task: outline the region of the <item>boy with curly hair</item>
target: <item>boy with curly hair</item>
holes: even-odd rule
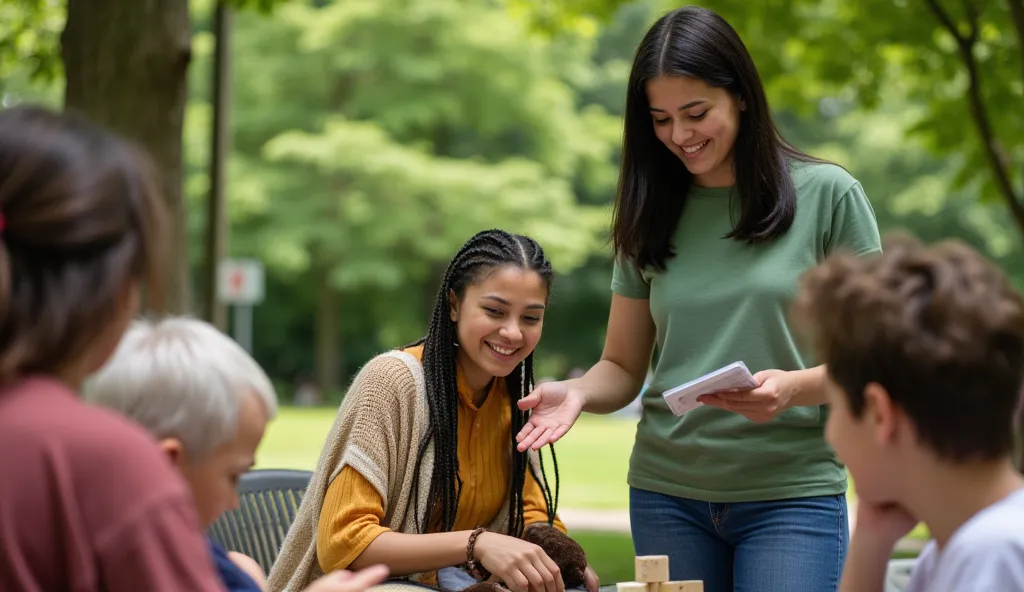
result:
[[[1012,464],[1014,418],[1024,377],[1024,303],[1002,272],[968,247],[951,241],[927,247],[908,237],[898,237],[887,244],[884,254],[862,258],[838,254],[806,274],[794,306],[795,316],[812,339],[818,356],[828,369],[830,408],[826,436],[853,476],[859,499],[857,520],[841,583],[841,591],[860,592],[883,589],[887,564],[896,542],[922,520],[934,537],[920,555],[907,592],[938,591],[1024,590],[1024,481]]]

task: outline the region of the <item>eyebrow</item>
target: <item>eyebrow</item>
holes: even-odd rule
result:
[[[494,295],[488,295],[483,297],[483,299],[495,301],[502,304],[506,306],[511,306],[510,302],[498,296]],[[542,310],[546,308],[543,304],[530,304],[525,307],[528,309],[540,309]]]
[[[682,111],[687,109],[701,104],[705,102],[703,99],[699,99],[686,104],[677,110]],[[649,111],[665,113],[666,111],[663,109],[655,107],[650,107]]]

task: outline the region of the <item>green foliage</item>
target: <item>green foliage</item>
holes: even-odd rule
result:
[[[338,299],[339,361],[347,374],[380,349],[400,345],[422,334],[439,278],[452,252],[473,232],[493,225],[533,235],[545,245],[559,270],[538,356],[538,375],[560,376],[573,367],[587,367],[600,357],[609,300],[610,263],[604,241],[614,187],[625,83],[637,42],[660,11],[679,5],[658,0],[623,3],[612,0],[394,0],[279,1],[231,0],[234,7],[232,142],[228,184],[232,255],[258,256],[268,263],[267,299],[256,314],[256,355],[275,377],[286,381],[312,371],[322,285],[329,285]],[[1019,234],[1001,207],[978,202],[996,195],[964,97],[965,71],[953,41],[924,1],[853,0],[701,0],[731,21],[751,50],[786,135],[804,149],[840,162],[864,183],[884,230],[903,227],[928,240],[954,236],[978,247],[1009,270],[1024,269]],[[0,5],[0,99],[61,104],[59,40],[65,9],[57,0],[10,0]],[[1024,85],[1020,43],[1012,27],[1007,0],[970,0],[979,10],[978,64],[987,111],[1011,162],[1024,161],[1024,119],[1018,116]],[[185,142],[191,263],[202,265],[210,133],[211,21],[216,0],[191,0],[194,36]],[[964,3],[942,0],[965,32]]]
[[[60,36],[66,17],[65,2],[58,0],[6,0],[0,4],[0,88],[6,87],[13,74],[41,84],[52,82],[62,75],[63,71],[59,50]]]
[[[342,341],[356,365],[366,354],[413,339],[422,332],[441,271],[460,244],[480,229],[498,227],[528,234],[542,242],[560,274],[578,268],[603,246],[619,131],[617,121],[599,106],[580,101],[571,82],[587,76],[591,43],[585,36],[539,37],[500,7],[446,0],[385,2],[346,0],[318,6],[297,2],[278,5],[271,19],[247,12],[237,15],[234,36],[234,144],[229,183],[233,254],[258,256],[267,263],[271,275],[303,292],[324,281],[340,296],[342,311],[361,310],[356,319],[342,313]],[[190,108],[190,189],[197,213],[204,197],[208,108],[199,103]],[[206,97],[212,44],[205,30],[195,36],[194,93]],[[295,356],[282,341],[268,355],[276,359],[291,356],[290,368],[308,367],[310,355]],[[309,316],[284,323],[268,318],[275,331],[295,334],[295,323],[311,323]],[[284,292],[282,302],[270,291],[265,308],[290,306],[295,296]],[[202,214],[193,217],[193,230],[202,229]],[[318,299],[306,291],[302,300],[314,306]]]
[[[967,99],[967,68],[957,45],[927,1],[859,0],[774,0],[752,3],[735,0],[706,0],[699,3],[720,12],[738,30],[758,64],[776,105],[786,105],[808,115],[846,103],[876,111],[894,101],[921,107],[893,114],[895,127],[922,141],[938,156],[952,158],[956,163],[956,186],[985,201],[1000,197]],[[1014,28],[1008,4],[1021,0],[966,0],[959,2],[936,0],[961,35],[967,35],[974,17],[979,36],[974,51],[985,110],[995,132],[994,140],[1003,146],[1012,164],[1024,160],[1024,119],[1019,114],[1024,98],[1024,39]],[[1024,170],[1011,164],[1010,172],[1015,188],[1024,183]]]

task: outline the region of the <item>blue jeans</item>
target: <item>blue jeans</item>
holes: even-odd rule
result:
[[[839,495],[758,502],[710,503],[630,488],[630,513],[634,546],[637,555],[669,555],[671,580],[703,580],[705,592],[832,592],[837,590],[849,540],[849,527],[845,495]]]

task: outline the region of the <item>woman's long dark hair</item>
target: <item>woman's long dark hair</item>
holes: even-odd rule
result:
[[[462,483],[459,477],[458,438],[457,330],[449,315],[450,307],[449,293],[453,292],[461,301],[467,287],[479,283],[491,272],[500,267],[513,266],[539,273],[549,291],[553,277],[553,270],[540,245],[533,239],[499,230],[489,230],[474,235],[455,255],[445,273],[438,292],[426,337],[408,346],[423,345],[423,363],[429,412],[429,429],[418,451],[414,480],[418,488],[421,463],[430,442],[434,442],[434,464],[426,511],[416,510],[419,532],[427,532],[431,520],[438,519],[441,531],[450,531],[454,525]],[[518,409],[517,400],[533,390],[533,352],[505,379],[511,406],[511,445],[512,459],[508,534],[519,537],[524,529],[523,491],[527,470],[531,473],[540,485],[547,503],[548,522],[552,524],[557,507],[558,471],[553,445],[551,449],[556,481],[555,494],[545,480],[542,460],[538,476],[525,453],[518,452],[515,438],[530,415]],[[418,500],[418,491],[412,497]]]
[[[660,142],[653,130],[645,82],[662,75],[685,76],[700,79],[710,86],[724,88],[746,105],[740,113],[740,126],[733,151],[740,215],[727,237],[749,243],[765,242],[787,232],[796,214],[796,192],[787,166],[790,160],[819,162],[785,142],[773,121],[762,82],[751,57],[736,31],[714,11],[688,5],[663,15],[649,30],[637,49],[628,84],[622,157],[611,239],[616,254],[641,268],[649,266],[661,270],[673,255],[672,240],[694,179],[683,163]]]

